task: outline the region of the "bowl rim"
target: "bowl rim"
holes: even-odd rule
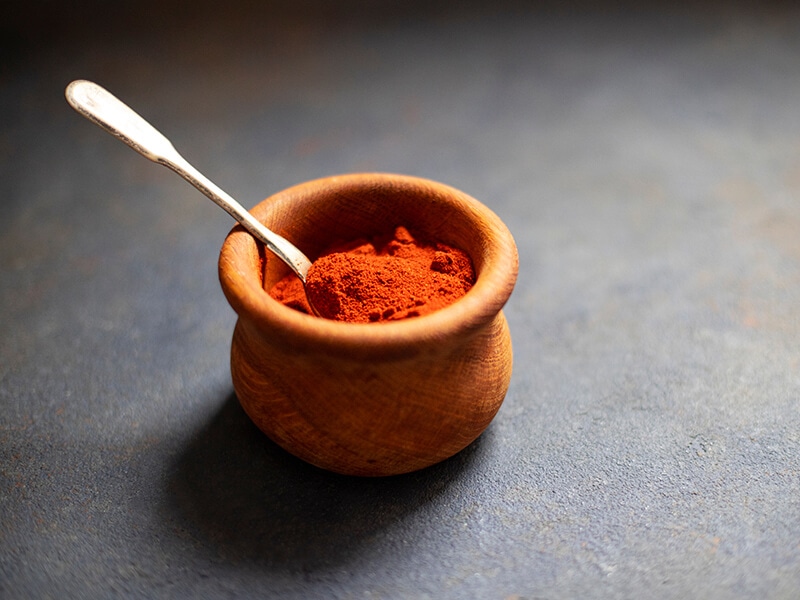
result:
[[[220,282],[227,300],[241,320],[250,321],[257,327],[295,348],[361,357],[377,358],[418,352],[431,344],[438,345],[446,339],[470,335],[492,321],[501,311],[513,291],[518,272],[518,255],[516,245],[509,229],[493,211],[474,198],[448,185],[425,178],[388,173],[352,173],[309,180],[269,196],[250,211],[261,220],[288,197],[295,198],[324,189],[328,192],[340,192],[354,187],[397,184],[435,191],[443,200],[464,211],[489,242],[485,244],[482,265],[474,285],[464,296],[446,307],[419,317],[382,323],[348,323],[324,319],[302,313],[286,306],[271,297],[263,287],[262,274],[249,267],[246,255],[251,257],[258,244],[239,224],[228,233],[221,247],[218,266]]]

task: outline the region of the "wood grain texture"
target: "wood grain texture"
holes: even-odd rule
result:
[[[269,437],[293,454],[313,464],[343,474],[377,476],[404,473],[429,466],[457,453],[480,435],[499,409],[509,384],[512,365],[511,337],[501,309],[513,290],[518,266],[516,247],[507,227],[484,205],[453,188],[427,180],[388,174],[359,174],[332,177],[301,184],[270,197],[252,210],[266,225],[297,244],[312,260],[327,245],[404,226],[467,251],[478,273],[475,285],[461,300],[431,315],[392,323],[358,324],[336,322],[301,314],[273,300],[265,290],[287,273],[287,268],[238,227],[229,234],[220,252],[219,279],[228,300],[239,316],[232,340],[231,368],[235,391],[245,411]]]

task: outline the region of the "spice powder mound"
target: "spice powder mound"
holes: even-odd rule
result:
[[[311,314],[305,294],[321,316],[335,320],[357,323],[370,323],[390,321],[425,315],[450,304],[464,295],[475,283],[475,272],[469,256],[461,250],[440,242],[426,240],[413,234],[404,227],[397,227],[392,234],[359,240],[333,247],[321,255],[313,264],[308,273],[305,289],[299,279],[292,273],[279,281],[270,291],[271,296],[289,307]]]

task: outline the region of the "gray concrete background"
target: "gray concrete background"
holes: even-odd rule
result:
[[[3,18],[0,92],[0,595],[4,598],[657,598],[797,598],[800,578],[800,10],[789,5],[544,5],[359,2],[213,6],[175,1],[160,4],[34,3]],[[149,163],[70,111],[62,90],[72,78],[92,78],[122,97],[171,137],[186,157],[247,206],[288,185],[329,174],[369,170],[401,172],[444,181],[484,201],[503,218],[517,238],[521,261],[520,281],[506,309],[515,345],[515,371],[506,402],[486,434],[461,454],[428,470],[392,479],[364,480],[335,476],[305,465],[274,446],[247,420],[233,396],[227,362],[234,316],[217,286],[217,252],[232,223],[226,215],[166,170]]]

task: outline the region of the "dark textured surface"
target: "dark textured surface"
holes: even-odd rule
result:
[[[797,598],[800,576],[800,12],[788,6],[753,9],[657,7],[582,9],[425,5],[355,2],[324,10],[310,2],[253,9],[192,4],[88,3],[72,14],[53,2],[40,2],[3,23],[0,119],[0,595],[4,598],[574,598]],[[217,251],[232,222],[176,176],[144,160],[72,112],[63,100],[63,87],[77,77],[96,79],[164,130],[190,160],[247,206],[293,183],[340,172],[379,170],[429,177],[456,186],[484,201],[506,221],[519,242],[520,280],[506,311],[515,344],[515,372],[506,402],[485,436],[461,454],[424,472],[380,481],[333,476],[292,459],[268,441],[246,420],[232,392],[227,363],[234,318],[215,279]]]

